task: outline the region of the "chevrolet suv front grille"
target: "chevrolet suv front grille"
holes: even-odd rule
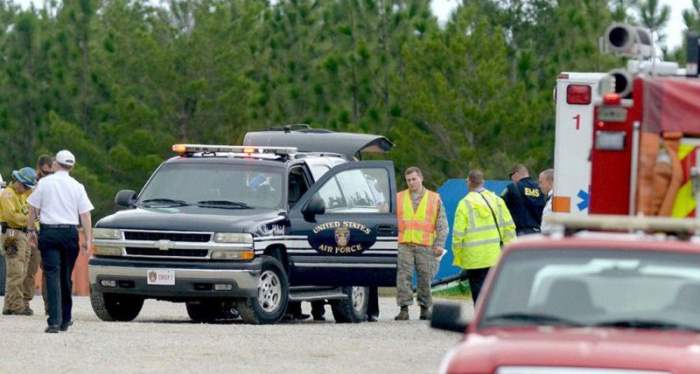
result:
[[[202,243],[210,241],[211,237],[211,233],[197,233],[175,232],[158,232],[136,231],[125,231],[124,235],[126,240],[137,240],[152,241],[165,240],[185,242],[198,242]]]
[[[126,247],[126,254],[134,256],[147,256],[170,257],[183,257],[202,258],[207,256],[209,250],[203,249],[174,249],[162,250],[155,248]]]

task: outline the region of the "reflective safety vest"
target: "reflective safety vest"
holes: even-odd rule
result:
[[[501,243],[506,244],[515,238],[515,225],[508,209],[502,199],[490,191],[484,190],[480,193],[472,191],[460,201],[455,216],[452,240],[454,258],[453,265],[465,269],[477,269],[491,267],[496,264],[500,256]],[[493,221],[495,216],[497,222]]]
[[[435,232],[439,209],[441,204],[439,195],[426,189],[416,209],[414,210],[410,191],[406,190],[399,192],[397,196],[398,208],[397,215],[399,230],[398,242],[405,244],[413,244],[427,247],[431,247],[435,239]]]

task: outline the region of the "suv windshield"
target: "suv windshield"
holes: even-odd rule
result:
[[[283,191],[282,186],[283,176],[282,169],[268,166],[210,162],[211,163],[191,163],[180,162],[166,164],[159,168],[140,195],[138,203],[144,206],[172,206],[197,205],[205,207],[227,209],[270,208],[280,208],[282,204]]]
[[[479,323],[479,327],[538,325],[602,326],[626,328],[673,329],[700,330],[700,255],[627,250],[567,250],[525,250],[513,252],[504,259],[487,302],[485,313]]]

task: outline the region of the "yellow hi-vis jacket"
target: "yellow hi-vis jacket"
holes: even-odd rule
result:
[[[398,242],[404,244],[412,244],[429,247],[433,245],[436,235],[436,227],[438,216],[438,211],[441,205],[440,196],[436,193],[426,189],[416,209],[414,209],[410,191],[406,190],[399,192],[397,196],[397,215],[399,230]]]
[[[465,269],[477,269],[491,267],[498,261],[501,250],[501,241],[506,244],[515,238],[515,226],[509,211],[501,198],[486,189],[480,192],[470,191],[460,202],[456,211],[453,230],[452,243],[454,258],[453,265]],[[498,222],[494,222],[494,214]]]
[[[28,220],[29,207],[27,201],[28,196],[31,194],[31,190],[28,190],[23,193],[19,193],[11,186],[7,186],[0,194],[0,210],[2,221],[7,223],[10,228],[25,228]]]

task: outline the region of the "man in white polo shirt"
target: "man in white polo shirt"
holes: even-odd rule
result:
[[[69,175],[75,163],[75,156],[69,150],[61,150],[56,154],[53,174],[42,179],[28,199],[30,210],[28,227],[33,228],[36,217],[40,217],[40,231],[38,237],[38,244],[42,259],[43,269],[46,275],[48,306],[48,326],[44,332],[53,333],[67,330],[72,324],[72,285],[71,276],[78,254],[79,246],[78,223],[84,228],[84,242],[80,244],[80,249],[87,253],[87,245],[92,241],[91,212],[94,208],[87,195],[84,186]],[[33,240],[37,240],[36,234],[31,228],[31,232]]]

